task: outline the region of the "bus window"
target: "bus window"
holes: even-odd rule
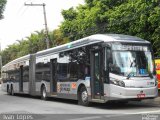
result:
[[[68,73],[69,58],[68,53],[67,52],[63,52],[63,56],[62,53],[60,53],[59,58],[57,60],[57,80],[60,81],[68,81],[69,77],[70,77]]]
[[[67,77],[67,64],[65,63],[58,63],[57,72],[57,79],[60,81],[66,81]]]
[[[70,62],[69,67],[70,80],[73,81],[78,80],[78,66],[76,62]]]
[[[77,80],[80,79],[84,79],[85,77],[90,75],[90,71],[89,58],[90,60],[89,53],[89,49],[87,45],[86,47],[82,47],[77,49],[72,50],[68,52],[69,56],[69,60],[70,64],[69,70],[71,75],[70,79],[71,78],[72,81],[72,75],[74,75],[74,81],[77,78]],[[75,77],[76,75],[76,78]]]
[[[38,81],[42,80],[42,72],[36,72],[35,78],[36,76],[36,81]]]
[[[44,71],[43,74],[43,80],[48,80],[46,81],[50,80],[51,75],[50,77],[50,71]]]

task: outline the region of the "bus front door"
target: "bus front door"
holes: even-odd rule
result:
[[[56,93],[57,91],[57,84],[56,73],[57,63],[57,59],[53,59],[49,62],[51,62],[51,78],[50,85],[51,91],[52,93]]]
[[[102,99],[103,97],[104,92],[103,91],[103,83],[102,72],[103,54],[101,48],[100,50],[96,50],[91,52],[91,84],[92,98],[95,99]]]

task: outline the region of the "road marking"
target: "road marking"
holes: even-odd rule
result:
[[[126,114],[146,114],[149,113],[147,114],[154,113],[159,113],[160,115],[160,110],[155,110],[153,111],[147,111],[141,112],[129,113],[123,113]]]
[[[104,117],[108,118],[113,117],[117,117],[126,116],[130,114],[114,114],[116,115],[112,114],[114,115],[108,115]]]
[[[68,120],[92,120],[102,118],[102,117],[105,118],[118,117],[130,115],[131,114],[115,114],[109,115],[99,114],[99,116],[95,116],[87,117],[80,118],[70,119]]]
[[[157,111],[146,111],[142,112],[130,113],[117,114],[113,114],[109,115],[99,114],[99,116],[83,117],[84,118],[82,118],[68,119],[71,120],[94,120],[102,118],[106,118],[107,120],[107,118],[118,117],[123,117],[131,115],[138,115],[149,114],[156,113],[160,113],[160,110],[155,110]]]
[[[93,116],[91,117],[85,117],[81,118],[69,119],[72,120],[89,120],[98,119],[102,117],[103,116]]]

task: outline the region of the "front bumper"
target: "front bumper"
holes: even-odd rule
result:
[[[109,96],[109,101],[110,100],[114,100],[127,99],[141,99],[154,98],[158,96],[158,91],[157,86],[153,87],[145,88],[127,88],[114,85],[110,85],[110,90],[109,88],[110,93],[108,97],[107,95],[105,98],[107,97],[107,100]]]

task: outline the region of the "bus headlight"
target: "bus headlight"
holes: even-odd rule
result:
[[[112,78],[110,81],[111,84],[117,85],[123,87],[125,87],[125,83],[123,81],[117,80]]]
[[[125,83],[123,81],[119,81],[119,86],[124,87],[125,87]]]

